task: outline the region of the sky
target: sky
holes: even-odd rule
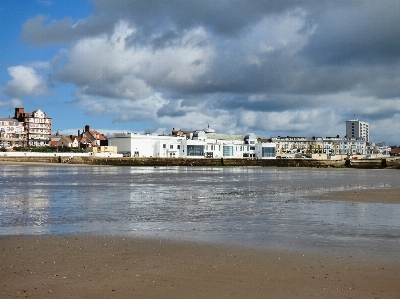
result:
[[[245,135],[251,132],[262,138],[282,136],[321,137],[345,136],[345,121],[355,119],[370,122],[370,141],[400,145],[400,24],[398,20],[400,1],[339,1],[195,0],[1,0],[0,6],[0,117],[13,117],[15,108],[23,106],[28,113],[40,109],[53,119],[53,132],[75,134],[86,125],[105,134],[115,132],[131,132],[169,134],[172,129],[199,130],[209,126],[219,133]]]

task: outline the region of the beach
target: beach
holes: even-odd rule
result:
[[[0,257],[1,279],[0,298],[179,298],[384,298],[398,298],[400,291],[398,276],[400,269],[400,261],[388,261],[384,259],[368,259],[351,256],[338,256],[319,253],[305,254],[295,251],[279,251],[217,245],[117,237],[87,236],[1,236],[0,241],[1,259]]]
[[[315,200],[315,199],[326,200],[342,201],[353,202],[370,203],[393,204],[400,204],[400,188],[386,188],[384,189],[364,189],[348,191],[337,191],[325,193],[320,195],[312,196],[309,198]]]
[[[63,167],[62,171],[54,167],[6,168],[4,177],[13,188],[3,189],[7,193],[2,206],[2,234],[0,235],[0,298],[400,298],[397,221],[388,222],[399,203],[400,189],[396,184],[398,178],[392,176],[382,179],[383,183],[378,185],[375,177],[384,178],[386,171],[359,171],[350,173],[346,171],[303,170],[302,180],[285,188],[288,178],[297,178],[300,170],[249,169],[208,170],[177,169],[176,172],[167,171],[171,183],[161,185],[166,169],[90,168]],[[251,237],[241,244],[213,242],[214,229],[222,231],[218,236],[229,235],[235,238],[246,238],[244,227]],[[205,191],[191,200],[187,196],[193,193],[192,182],[201,182],[201,177],[208,188],[211,181],[209,178],[220,179],[215,185],[220,188],[196,189]],[[286,193],[266,193],[266,185],[256,189],[251,181],[259,179],[260,182],[269,179],[272,187]],[[307,192],[323,185],[330,177],[335,184],[330,191]],[[348,181],[349,174],[358,179],[352,183],[350,191],[336,191]],[[109,189],[103,188],[97,197],[90,197],[107,176]],[[271,247],[272,236],[280,236],[287,240],[293,236],[293,242],[277,243]],[[184,170],[188,185],[180,185],[180,189],[173,188]],[[253,221],[245,228],[246,223],[258,216],[261,209],[265,214],[260,222]],[[63,186],[72,186],[68,192],[60,193],[59,183],[62,180]],[[131,180],[142,188],[124,188]],[[263,193],[253,199],[245,195],[255,191]],[[365,213],[366,204],[369,217],[358,221],[360,213]],[[384,212],[388,221],[375,218]],[[174,237],[174,231],[178,235],[193,236],[181,239]],[[252,242],[265,238],[260,247]],[[308,199],[298,201],[297,192]],[[376,189],[363,188],[374,182]],[[237,190],[224,199],[234,186]],[[250,192],[241,186],[253,186]],[[305,240],[310,240],[310,245],[303,247]],[[234,199],[235,210],[229,210]],[[83,190],[77,182],[85,182]],[[124,220],[114,219],[113,215],[117,215]],[[252,210],[252,205],[257,204],[257,209]],[[368,242],[359,247],[358,242]],[[136,236],[130,232],[141,232]],[[249,176],[251,180],[242,182]],[[48,183],[52,177],[56,181]]]

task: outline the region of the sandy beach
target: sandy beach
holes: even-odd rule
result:
[[[400,268],[400,260],[380,255],[368,256],[357,256],[353,254],[341,254],[334,250],[314,251],[304,252],[297,248],[289,250],[257,249],[242,247],[190,242],[181,242],[163,239],[146,239],[118,236],[64,235],[0,236],[0,298],[89,298],[272,298],[381,298],[399,298],[400,290],[399,278]],[[400,188],[333,192],[316,196],[310,200],[344,200],[354,202],[400,204]]]
[[[299,252],[276,251],[179,242],[160,240],[149,240],[119,237],[81,236],[1,236],[0,241],[1,256],[0,261],[0,298],[249,298],[399,298],[400,288],[398,277],[400,270],[400,261],[371,260],[348,256],[327,255],[322,253],[306,254]]]

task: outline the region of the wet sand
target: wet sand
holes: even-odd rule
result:
[[[309,252],[276,250],[214,245],[199,243],[179,242],[118,237],[88,236],[0,236],[0,298],[168,298],[327,298],[399,298],[400,290],[399,278],[400,268],[400,260],[390,260],[382,256],[369,256],[340,255],[336,252]],[[400,189],[393,188],[336,192],[315,196],[314,199],[341,200],[356,202],[391,203],[400,204]]]
[[[396,204],[400,204],[400,188],[392,188],[390,189],[364,189],[349,191],[337,191],[310,197],[310,199],[316,200],[317,199],[325,200],[344,201],[354,202],[371,203]]]
[[[400,288],[398,273],[400,273],[400,261],[371,260],[348,256],[341,256],[281,251],[228,247],[214,245],[139,239],[119,237],[81,236],[1,236],[0,241],[0,298],[162,298],[333,298],[399,298]]]

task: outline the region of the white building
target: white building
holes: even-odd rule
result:
[[[368,143],[369,141],[369,123],[367,122],[361,121],[357,119],[358,120],[350,120],[346,121],[346,134],[347,138],[364,138]]]
[[[294,158],[294,157],[298,156],[317,157],[322,159],[322,155],[330,156],[339,155],[366,155],[366,140],[363,138],[340,138],[339,136],[333,137],[295,137],[291,136],[283,137],[278,136],[278,137],[271,138],[272,142],[276,144],[276,152],[277,156]]]
[[[108,146],[117,146],[118,150],[118,153],[128,156],[137,157],[179,157],[181,150],[181,142],[185,139],[184,137],[162,136],[151,134],[125,133],[117,133],[108,137]]]
[[[390,156],[391,148],[384,142],[380,143],[376,143],[368,142],[367,145],[367,158],[379,157]]]
[[[275,159],[276,157],[276,144],[274,143],[256,143],[255,146],[255,157],[258,159]]]
[[[126,156],[143,157],[177,157],[200,158],[247,158],[270,159],[275,159],[275,144],[271,143],[258,143],[255,135],[251,133],[242,138],[223,139],[223,136],[218,134],[207,134],[203,131],[196,131],[192,134],[192,138],[187,138],[183,136],[172,136],[130,133],[118,133],[108,137],[109,145],[118,147],[118,153]]]
[[[26,141],[26,135],[25,128],[23,122],[19,122],[16,118],[0,118],[0,146],[5,148],[15,146],[21,146],[25,145]]]

